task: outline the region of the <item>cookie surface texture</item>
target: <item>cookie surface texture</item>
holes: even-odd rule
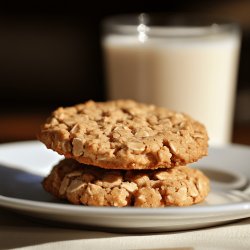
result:
[[[180,166],[170,169],[148,170],[108,170],[96,167],[81,164],[72,159],[65,159],[55,166],[49,175],[44,179],[43,184],[44,189],[58,198],[65,199],[74,204],[80,204],[92,206],[111,206],[122,207],[126,206],[145,207],[187,206],[202,202],[208,194],[209,190],[209,180],[201,171],[184,166]]]
[[[129,100],[116,100],[118,101],[100,102],[89,101],[85,103],[70,107],[57,109],[42,127],[38,137],[47,147],[63,155],[68,158],[73,158],[82,163],[109,169],[146,169],[169,168],[194,162],[207,154],[208,146],[208,136],[204,126],[187,115],[170,111],[167,109],[145,104],[139,103]]]

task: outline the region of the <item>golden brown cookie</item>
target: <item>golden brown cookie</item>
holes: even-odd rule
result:
[[[205,127],[185,114],[173,112],[167,109],[139,103],[129,100],[116,100],[118,101],[100,102],[95,102],[91,101],[71,107],[57,109],[42,127],[38,137],[48,148],[52,149],[68,158],[73,158],[82,163],[110,169],[146,169],[169,168],[174,166],[183,165],[196,161],[203,156],[207,155],[208,145],[208,137]]]
[[[170,169],[148,170],[109,170],[81,164],[72,159],[65,159],[55,166],[49,175],[43,180],[43,186],[46,191],[61,199],[65,199],[74,204],[82,204],[92,206],[111,206],[122,207],[126,206],[145,207],[185,206],[191,205],[203,201],[208,194],[209,190],[209,180],[201,171],[184,166],[180,166]]]

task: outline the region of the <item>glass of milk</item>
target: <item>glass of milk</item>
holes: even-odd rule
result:
[[[241,36],[239,27],[235,23],[203,20],[195,17],[139,14],[137,15],[123,15],[111,17],[103,21],[103,36],[102,43],[105,65],[107,95],[108,99],[125,99],[129,98],[141,102],[149,103],[168,108],[175,111],[187,113],[204,124],[207,128],[210,139],[210,145],[230,143],[232,132],[237,74]]]

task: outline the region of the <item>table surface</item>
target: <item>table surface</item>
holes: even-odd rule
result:
[[[144,249],[186,250],[194,249],[199,250],[206,250],[216,249],[223,250],[250,249],[250,218],[238,221],[224,225],[201,229],[172,232],[150,233],[141,234],[115,233],[100,231],[89,230],[86,228],[77,228],[48,225],[39,221],[35,221],[30,218],[21,216],[0,208],[0,249],[58,249],[62,250],[75,249],[135,249],[146,250]]]

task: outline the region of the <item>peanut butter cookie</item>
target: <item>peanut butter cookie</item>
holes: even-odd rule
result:
[[[72,159],[65,159],[55,166],[49,175],[43,180],[43,186],[46,191],[61,199],[67,199],[70,203],[77,204],[82,204],[92,206],[111,206],[122,207],[126,206],[145,207],[185,206],[195,204],[203,201],[208,194],[209,190],[209,180],[201,171],[184,166],[180,166],[170,169],[148,170],[109,170],[82,164]]]
[[[173,112],[167,109],[150,105],[139,103],[129,100],[116,100],[118,101],[100,102],[95,102],[91,101],[71,107],[57,109],[42,127],[38,137],[48,148],[52,149],[68,158],[73,158],[79,162],[104,168],[111,169],[146,169],[169,168],[194,162],[207,154],[208,146],[208,136],[204,126],[187,115],[182,113]]]

